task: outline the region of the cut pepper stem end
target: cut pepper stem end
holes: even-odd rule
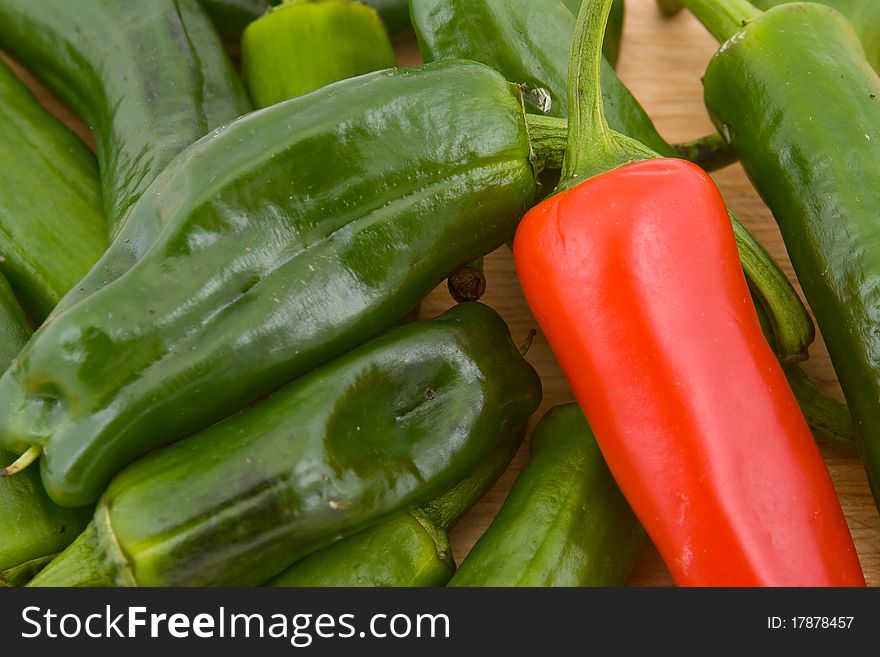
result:
[[[763,13],[747,0],[680,0],[682,4],[699,20],[719,43],[725,42],[741,30],[745,23],[759,16]]]
[[[486,291],[487,283],[484,272],[483,259],[481,258],[470,263],[448,278],[447,283],[448,290],[456,302],[460,303],[478,301]]]
[[[22,454],[18,459],[8,466],[0,471],[0,477],[5,477],[14,475],[22,471],[38,459],[41,454],[42,450],[41,446],[33,445]]]

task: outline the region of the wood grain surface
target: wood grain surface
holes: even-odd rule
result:
[[[623,47],[618,71],[655,121],[661,133],[672,142],[699,137],[713,129],[702,104],[701,76],[717,44],[687,12],[666,20],[655,9],[654,0],[628,0]],[[869,585],[880,585],[880,518],[873,504],[860,461],[826,448],[824,454],[851,529]],[[773,218],[738,165],[734,165],[714,175],[731,209],[745,222],[794,281],[792,270]],[[506,318],[515,340],[522,340],[531,328],[538,328],[523,298],[514,273],[511,254],[505,246],[487,260],[488,290],[483,300]],[[456,562],[462,560],[498,511],[517,475],[528,459],[528,450],[525,444],[508,470],[493,489],[461,521],[451,535]],[[572,395],[540,331],[527,357],[543,377],[544,401],[532,420],[532,425],[551,406],[572,401]],[[648,542],[628,583],[635,586],[671,585],[671,579],[656,550]],[[835,376],[820,338],[811,349],[811,357],[804,368],[831,393],[840,396]],[[19,68],[13,65],[46,105],[89,143],[93,143],[87,127]],[[422,317],[431,317],[453,305],[444,285],[433,292],[423,304]],[[395,42],[400,65],[416,65],[420,61],[413,37],[405,35]]]

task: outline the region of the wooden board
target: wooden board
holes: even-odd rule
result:
[[[627,17],[619,73],[651,115],[663,135],[670,141],[683,141],[709,132],[712,128],[702,104],[701,75],[717,44],[687,12],[673,19],[663,19],[654,7],[654,0],[627,0]],[[869,585],[880,585],[880,519],[870,496],[862,467],[858,460],[826,449],[824,454],[843,505]],[[714,175],[731,209],[748,225],[793,279],[792,270],[773,219],[737,164]],[[489,258],[487,263],[488,291],[483,300],[505,317],[516,340],[523,339],[531,328],[538,328],[523,298],[514,273],[510,253],[505,246]],[[450,535],[457,562],[464,557],[493,518],[527,459],[527,447],[522,448],[509,469],[490,493],[468,513]],[[532,423],[551,406],[572,401],[571,392],[540,332],[527,357],[541,374],[545,398]],[[630,585],[670,585],[671,579],[655,549],[647,543],[630,579]],[[833,394],[840,394],[821,339],[812,348],[806,370]],[[44,103],[90,143],[88,129],[32,80],[28,80]],[[423,304],[423,317],[433,316],[453,304],[443,285],[433,292]],[[420,61],[412,36],[399,38],[396,44],[400,65],[414,65]]]

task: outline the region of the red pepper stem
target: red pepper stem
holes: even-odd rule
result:
[[[561,179],[556,192],[571,188],[589,178],[635,160],[651,158],[659,156],[642,144],[611,130],[606,119],[600,81],[602,47],[607,21],[613,0],[584,0],[578,13],[569,60],[568,96],[570,109],[568,138]]]
[[[762,12],[747,0],[681,0],[682,4],[700,21],[719,43],[724,43],[740,31],[745,23],[759,16]]]

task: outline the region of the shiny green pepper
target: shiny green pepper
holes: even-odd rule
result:
[[[467,556],[450,582],[449,586],[623,586],[645,541],[645,533],[611,476],[590,428],[577,404],[552,408],[536,426],[531,441],[531,459],[516,481],[498,515]]]
[[[440,496],[417,509],[398,514],[386,521],[373,526],[324,549],[314,552],[291,566],[270,582],[271,586],[296,587],[347,587],[409,587],[444,586],[456,571],[447,534],[466,511],[483,496],[507,468],[519,447],[525,432],[525,426],[519,426],[501,436],[497,446],[468,477]]]
[[[43,447],[42,476],[48,493],[63,506],[79,506],[97,500],[114,472],[150,449],[201,430],[318,365],[387,330],[451,272],[505,243],[536,196],[535,158],[518,88],[488,67],[470,62],[443,62],[416,69],[395,69],[361,76],[242,117],[196,143],[170,164],[131,211],[130,222],[166,224],[159,239],[130,271],[42,327],[0,382],[0,403],[10,410],[0,417],[1,444],[20,454],[35,444]]]
[[[250,408],[205,431],[143,458],[118,475],[100,501],[91,527],[33,581],[33,585],[247,586],[262,583],[291,563],[325,545],[421,503],[466,476],[508,434],[527,419],[540,402],[540,378],[515,347],[501,317],[481,304],[460,304],[435,320],[403,326],[317,369]]]
[[[94,156],[85,144],[38,103],[29,91],[4,64],[0,61],[0,270],[7,278],[21,301],[37,321],[42,321],[62,297],[90,268],[106,248],[107,241],[98,172]]]
[[[96,143],[107,228],[113,243],[91,271],[58,304],[56,315],[130,268],[156,238],[161,225],[155,221],[145,224],[129,221],[129,211],[158,174],[183,149],[213,129],[251,110],[249,101],[213,27],[195,0],[122,1],[118,0],[3,0],[0,4],[0,46],[40,78],[92,128]]]

